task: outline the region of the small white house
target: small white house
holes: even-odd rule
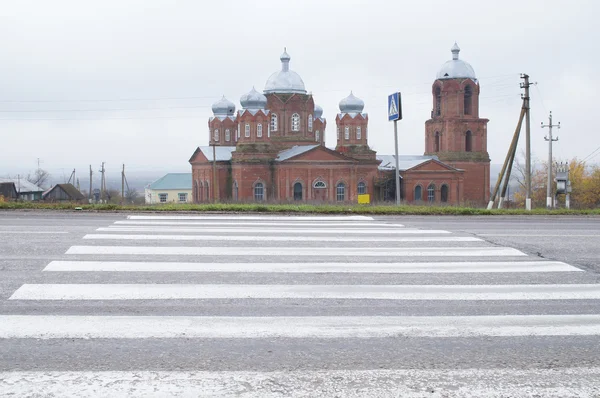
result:
[[[145,189],[145,203],[148,204],[173,203],[189,203],[193,202],[192,189],[192,173],[169,173],[151,184]]]

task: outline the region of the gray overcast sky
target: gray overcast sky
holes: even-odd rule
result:
[[[400,123],[400,154],[422,154],[424,149],[424,124],[432,109],[431,86],[441,65],[451,57],[450,48],[456,40],[462,49],[461,58],[472,64],[481,84],[480,116],[489,118],[488,145],[493,164],[502,163],[520,112],[519,72],[527,72],[538,85],[532,88],[532,146],[535,157],[546,158],[547,148],[540,122],[546,122],[549,109],[562,124],[555,152],[559,158],[584,157],[600,146],[600,135],[596,131],[599,51],[597,23],[600,7],[598,0],[510,0],[332,1],[322,0],[214,1],[154,0],[54,1],[1,0],[0,23],[0,176],[34,169],[37,157],[43,159],[43,166],[55,174],[63,168],[67,176],[73,167],[83,174],[91,163],[96,171],[103,160],[115,173],[124,162],[130,171],[189,171],[188,160],[197,145],[207,145],[210,105],[224,94],[239,107],[239,97],[254,86],[261,91],[269,75],[280,68],[279,56],[285,45],[292,58],[290,67],[301,76],[328,120],[327,146],[335,146],[335,118],[339,101],[351,91],[364,100],[369,117],[370,145],[380,153],[393,154],[393,124],[386,122],[386,95],[393,91],[402,90],[404,119]]]

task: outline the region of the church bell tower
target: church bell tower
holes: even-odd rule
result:
[[[464,170],[464,195],[463,202],[467,204],[480,205],[488,203],[490,195],[490,159],[487,150],[487,124],[489,120],[479,117],[479,106],[480,84],[471,65],[459,58],[460,49],[456,43],[451,50],[453,57],[442,66],[432,87],[433,103],[433,108],[430,119],[425,123],[425,155],[436,155],[442,161],[458,169]]]

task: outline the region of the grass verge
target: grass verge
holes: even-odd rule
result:
[[[300,205],[288,204],[181,204],[147,205],[136,206],[132,205],[101,204],[47,203],[23,202],[2,202],[0,206],[0,210],[52,210],[75,211],[77,207],[84,211],[98,212],[105,211],[152,212],[218,212],[257,213],[338,214],[394,215],[600,215],[600,209],[578,210],[557,209],[553,210],[543,209],[536,209],[529,211],[522,209],[499,209],[490,210],[479,208],[443,206],[419,206],[405,205],[401,206],[383,205],[366,206],[362,205],[316,205],[304,204]]]

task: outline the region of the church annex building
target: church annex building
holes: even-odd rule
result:
[[[287,202],[356,202],[358,194],[370,194],[372,201],[395,201],[395,159],[393,155],[379,155],[369,147],[368,114],[364,112],[365,103],[351,93],[339,102],[339,112],[335,118],[337,141],[335,149],[325,147],[325,133],[327,121],[323,116],[323,110],[308,93],[300,76],[290,69],[290,57],[285,51],[281,56],[281,69],[270,76],[262,93],[253,88],[240,99],[241,110],[224,97],[212,106],[214,116],[209,119],[209,146],[199,146],[189,160],[192,167],[192,194],[194,202],[225,201],[255,202],[260,201]],[[489,202],[490,160],[487,151],[487,119],[479,118],[479,100],[480,86],[472,67],[458,58],[460,50],[456,44],[452,48],[452,58],[442,66],[432,87],[433,107],[430,119],[425,122],[425,155],[400,156],[401,200],[413,203],[420,202],[481,205]]]

